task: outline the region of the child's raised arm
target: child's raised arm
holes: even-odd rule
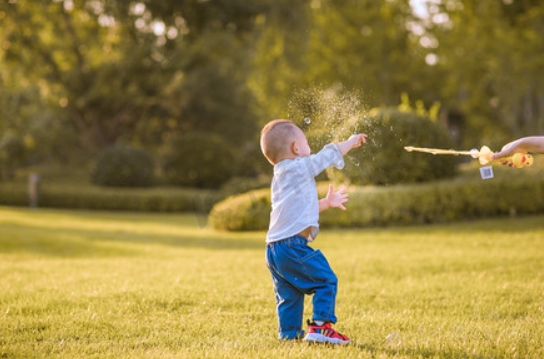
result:
[[[337,145],[343,157],[346,153],[347,153],[353,148],[360,147],[362,143],[366,143],[366,139],[367,135],[365,134],[354,134],[347,140],[343,142],[337,143]]]

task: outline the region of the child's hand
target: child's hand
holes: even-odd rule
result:
[[[345,193],[345,187],[341,187],[338,192],[334,192],[333,185],[331,185],[333,184],[329,185],[329,189],[325,199],[328,203],[328,207],[331,208],[339,208],[343,210],[346,210],[346,208],[342,205],[348,201],[349,194]]]
[[[353,134],[348,140],[348,142],[352,145],[351,148],[353,148],[360,147],[362,143],[366,143],[366,139],[367,135],[365,134]]]
[[[360,147],[362,143],[366,143],[366,139],[367,135],[365,134],[355,134],[350,136],[348,140],[341,142],[337,144],[340,151],[342,155],[343,156],[353,148]]]

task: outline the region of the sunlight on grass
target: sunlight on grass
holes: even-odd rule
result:
[[[46,229],[51,228],[63,230],[64,229],[91,230],[95,232],[109,232],[113,231],[135,233],[152,233],[156,235],[179,235],[180,225],[184,225],[183,232],[187,234],[198,235],[210,235],[199,226],[199,220],[197,215],[186,215],[184,216],[168,214],[155,215],[145,214],[132,214],[128,215],[123,213],[79,211],[59,211],[51,210],[45,211],[29,212],[24,210],[14,211],[0,211],[2,221],[27,226]],[[30,215],[20,215],[26,212]]]
[[[264,232],[242,233],[220,233],[203,226],[203,219],[190,215],[41,210],[37,211],[0,207],[0,277],[3,283],[0,298],[0,358],[406,358],[544,358],[543,340],[544,300],[544,216],[495,220],[450,225],[364,230],[324,230],[315,243],[327,256],[340,280],[337,308],[339,321],[335,327],[352,337],[352,344],[343,348],[280,342],[276,339],[276,318],[270,277],[264,263]],[[307,298],[306,317],[311,316],[311,298]]]

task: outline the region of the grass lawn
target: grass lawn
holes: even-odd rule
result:
[[[504,219],[436,226],[355,230],[324,230],[315,243],[327,256],[340,281],[337,303],[338,329],[353,338],[349,346],[335,347],[294,342],[281,342],[276,339],[277,326],[271,280],[264,263],[264,232],[240,233],[220,233],[203,226],[203,218],[189,215],[40,210],[32,212],[21,208],[0,207],[0,358],[365,358],[544,358],[544,216]],[[310,318],[311,302],[308,297],[306,311]]]

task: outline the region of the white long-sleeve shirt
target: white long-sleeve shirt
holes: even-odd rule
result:
[[[316,238],[319,231],[319,202],[315,178],[320,173],[328,167],[333,166],[341,170],[344,166],[344,159],[337,145],[332,143],[327,145],[319,152],[308,157],[301,157],[293,159],[288,159],[281,161],[274,166],[274,174],[271,186],[271,196],[272,208],[266,242],[271,243],[291,237],[311,227],[310,241]]]

